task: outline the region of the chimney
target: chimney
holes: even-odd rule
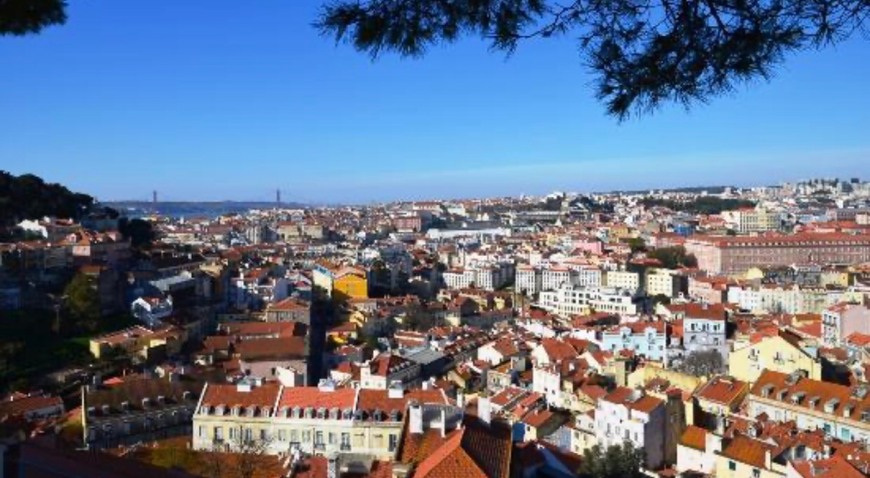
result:
[[[770,450],[766,448],[765,453],[765,468],[766,470],[770,470],[772,465],[771,463],[772,459]]]
[[[409,406],[409,432],[412,434],[423,434],[423,410],[421,405],[413,400]]]
[[[441,436],[444,437],[446,436],[447,422],[447,418],[446,409],[442,407],[440,410],[441,420]]]
[[[491,409],[489,397],[479,397],[477,402],[478,414],[479,419],[488,425],[491,421]]]

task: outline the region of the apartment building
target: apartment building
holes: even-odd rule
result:
[[[800,370],[787,374],[766,369],[761,374],[750,391],[747,398],[749,416],[754,417],[764,413],[773,420],[778,421],[794,420],[798,429],[809,430],[821,429],[828,435],[847,442],[856,441],[870,443],[870,386],[863,384],[848,386],[806,378]]]
[[[189,434],[192,415],[196,409],[197,398],[203,386],[203,381],[173,373],[163,378],[135,378],[107,387],[100,385],[83,386],[81,413],[84,445],[90,449],[103,449]]]
[[[301,301],[295,298],[289,297],[285,299],[267,306],[265,313],[265,320],[269,322],[297,322],[306,324],[310,324],[310,304]]]
[[[800,339],[790,332],[780,331],[777,335],[764,337],[745,347],[739,348],[730,352],[728,361],[729,369],[729,374],[739,380],[754,383],[765,369],[782,373],[790,373],[796,370],[803,371],[809,379],[821,380],[822,364],[814,348],[801,346]]]
[[[406,391],[396,388],[387,390],[336,388],[333,382],[324,379],[317,387],[286,387],[278,385],[243,382],[236,384],[208,383],[203,391],[193,419],[193,448],[197,450],[234,449],[245,443],[253,441],[270,454],[286,454],[296,449],[308,454],[324,455],[337,454],[365,454],[381,459],[392,459],[400,442],[406,414],[420,408],[441,410],[450,415],[456,412],[455,407],[451,407],[442,391],[433,389]]]
[[[870,261],[870,235],[853,235],[841,233],[802,233],[788,236],[781,235],[749,237],[733,236],[694,236],[686,240],[685,248],[687,252],[696,256],[699,268],[715,274],[740,275],[753,267],[800,266],[818,264],[856,264]]]
[[[671,298],[678,297],[681,293],[685,293],[686,277],[679,274],[675,271],[667,269],[654,269],[646,274],[645,279],[645,285],[646,293],[650,296],[662,295]]]
[[[761,208],[748,208],[730,211],[723,211],[721,215],[730,226],[737,232],[742,233],[762,232],[780,229],[782,220],[780,213],[771,211]]]
[[[666,438],[668,425],[668,414],[663,400],[645,394],[641,391],[624,387],[618,387],[598,401],[594,414],[597,443],[606,449],[611,446],[620,446],[627,441],[644,451],[647,469],[657,469],[664,465],[666,461],[672,462],[676,460],[675,452],[673,457],[666,457]]]
[[[421,381],[421,365],[398,355],[390,354],[381,354],[376,357],[363,363],[360,367],[360,387],[367,389],[380,389],[385,390],[392,386],[399,385],[406,389],[419,385]]]
[[[542,272],[540,268],[529,265],[521,265],[516,267],[515,280],[515,289],[519,292],[531,297],[539,293],[542,287]]]
[[[638,313],[638,306],[633,302],[634,296],[631,290],[602,287],[590,287],[564,286],[554,290],[541,292],[539,298],[538,305],[546,310],[562,315],[588,315],[591,311],[626,315],[634,315]]]
[[[666,350],[668,336],[667,331],[667,323],[663,321],[649,322],[640,322],[624,323],[601,332],[601,343],[603,351],[611,351],[630,350],[649,360],[664,361],[666,356]]]
[[[727,363],[728,357],[728,345],[726,341],[726,321],[728,314],[727,310],[722,304],[706,304],[689,303],[685,304],[671,304],[664,307],[676,319],[683,319],[683,341],[682,346],[688,354],[697,351],[717,350]]]
[[[866,334],[870,334],[870,308],[862,304],[839,303],[823,311],[822,316],[823,335],[822,337],[825,344],[830,347],[839,347],[847,337],[855,333]]]
[[[625,271],[607,271],[605,275],[605,284],[607,287],[623,289],[634,292],[638,291],[640,287],[640,276],[637,272]]]
[[[727,301],[736,305],[742,309],[755,313],[785,313],[789,314],[820,313],[843,297],[842,291],[830,290],[819,288],[808,288],[797,285],[783,286],[772,284],[760,284],[756,285],[732,285],[728,287]]]

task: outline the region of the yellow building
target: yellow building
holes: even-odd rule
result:
[[[361,299],[368,298],[368,283],[365,272],[361,270],[353,268],[344,268],[336,273],[333,283],[333,296],[339,299]]]
[[[787,374],[797,370],[803,370],[807,372],[809,378],[816,380],[821,380],[821,361],[800,347],[799,340],[796,336],[787,332],[781,332],[776,336],[765,337],[758,341],[743,348],[733,351],[729,355],[729,374],[737,380],[753,383],[757,380],[763,370],[768,369]]]

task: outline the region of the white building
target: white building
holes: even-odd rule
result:
[[[610,287],[624,289],[635,292],[640,288],[640,278],[638,273],[627,271],[607,271],[605,278],[605,286]]]
[[[627,441],[644,450],[647,469],[658,469],[665,463],[666,457],[667,412],[664,400],[646,395],[642,391],[623,387],[618,387],[598,401],[595,413],[595,426],[599,444],[605,449],[611,446],[620,446]]]
[[[544,291],[540,294],[538,305],[546,310],[562,315],[583,315],[593,312],[603,312],[624,315],[633,315],[638,313],[638,307],[633,301],[633,295],[631,291],[606,287],[577,287],[565,286],[552,291]]]

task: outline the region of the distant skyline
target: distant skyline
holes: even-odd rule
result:
[[[97,0],[70,3],[68,24],[31,37],[0,39],[4,74],[0,76],[0,168],[16,174],[32,173],[104,200],[150,200],[152,190],[159,190],[161,200],[272,201],[279,187],[286,202],[355,203],[390,200],[545,194],[555,190],[588,192],[710,185],[763,185],[816,177],[870,177],[870,95],[865,91],[870,62],[870,42],[860,37],[820,52],[805,52],[788,58],[771,81],[756,83],[686,111],[678,105],[620,124],[593,97],[590,81],[570,39],[523,43],[511,58],[488,52],[485,42],[471,40],[436,48],[421,60],[403,60],[387,55],[377,61],[320,35],[310,26],[321,1],[242,3],[226,1],[133,3]]]

